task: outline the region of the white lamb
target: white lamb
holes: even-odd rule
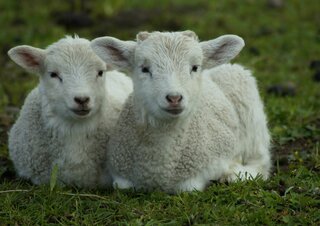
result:
[[[259,96],[255,80],[251,75],[250,71],[244,70],[240,65],[220,65],[228,62],[238,54],[244,46],[244,42],[240,37],[233,35],[225,35],[213,40],[199,43],[196,33],[190,31],[165,33],[156,32],[150,33],[142,32],[137,35],[137,42],[123,41],[110,37],[98,38],[92,41],[92,48],[101,58],[115,67],[125,69],[131,72],[134,86],[134,92],[127,100],[120,116],[119,121],[108,145],[108,166],[114,181],[113,186],[120,188],[140,188],[148,190],[158,189],[171,193],[196,190],[203,190],[211,180],[220,180],[235,181],[239,179],[248,179],[261,175],[263,179],[268,179],[270,167],[269,135],[262,103]]]
[[[90,41],[77,37],[66,37],[51,45],[45,50],[24,45],[13,48],[8,52],[10,58],[23,68],[30,72],[39,74],[40,83],[27,97],[21,111],[20,116],[12,128],[9,135],[9,153],[19,177],[29,179],[35,184],[49,183],[53,166],[58,165],[58,181],[63,184],[89,188],[111,184],[110,176],[101,170],[106,160],[106,146],[111,130],[119,116],[123,104],[128,95],[132,90],[132,80],[119,72],[106,72],[106,64],[91,50]]]

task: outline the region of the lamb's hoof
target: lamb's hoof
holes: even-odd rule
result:
[[[231,172],[232,173],[227,173],[222,176],[219,180],[220,183],[228,183],[240,181],[240,178],[238,177],[237,176],[235,173]]]
[[[186,192],[199,191],[203,191],[205,189],[206,185],[206,183],[196,178],[193,178],[186,180],[180,183],[177,187],[177,192]]]
[[[228,183],[232,182],[236,182],[248,180],[252,180],[258,175],[255,173],[250,173],[246,171],[238,170],[240,171],[237,170],[227,173],[220,178],[219,181],[223,183],[228,182]]]
[[[113,188],[116,189],[129,189],[134,187],[132,182],[123,178],[117,177],[116,177],[113,182]]]

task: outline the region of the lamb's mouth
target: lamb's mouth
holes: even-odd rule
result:
[[[91,110],[89,109],[72,109],[72,112],[79,116],[85,116],[89,114]]]
[[[178,115],[182,113],[184,109],[182,108],[166,108],[162,110],[167,111],[165,112],[169,113],[173,115]]]

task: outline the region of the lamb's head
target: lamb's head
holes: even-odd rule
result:
[[[134,87],[134,93],[135,103],[141,111],[142,118],[146,118],[150,121],[174,121],[184,117],[194,110],[199,99],[199,95],[202,84],[202,78],[201,73],[203,69],[207,69],[227,62],[236,56],[245,44],[240,37],[233,35],[226,35],[210,41],[204,42],[199,42],[195,33],[191,31],[185,31],[183,32],[140,32],[137,36],[137,42],[127,41],[123,41],[110,37],[104,37],[93,40],[91,45],[95,52],[105,61],[117,68],[128,70],[132,76]]]
[[[40,84],[39,88],[42,96],[46,101],[48,107],[53,115],[68,120],[73,120],[77,121],[89,118],[101,109],[105,92],[105,82],[104,73],[106,69],[106,65],[92,50],[90,46],[90,41],[77,37],[73,38],[67,36],[45,49],[41,49],[25,45],[12,48],[8,53],[12,60],[25,69],[30,72],[39,74],[40,80]]]

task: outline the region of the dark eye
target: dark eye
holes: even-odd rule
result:
[[[98,72],[98,76],[102,77],[103,73],[103,71],[101,70],[99,71]]]
[[[60,78],[57,72],[50,72],[50,77],[52,78],[56,78],[60,80],[62,82],[61,76]]]
[[[58,78],[58,74],[55,72],[51,72],[50,75],[51,78]]]
[[[193,66],[192,67],[192,72],[197,72],[199,67],[200,66],[195,65]]]
[[[150,71],[148,67],[142,67],[141,71],[144,73],[150,73]]]

